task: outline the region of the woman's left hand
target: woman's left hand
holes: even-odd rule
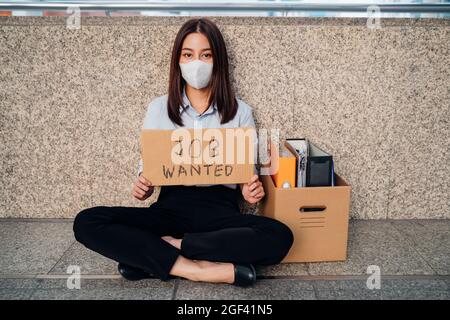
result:
[[[261,182],[260,183],[258,175],[254,175],[248,183],[244,184],[241,185],[242,194],[245,200],[251,204],[257,203],[259,201],[263,198],[265,194],[264,189]]]

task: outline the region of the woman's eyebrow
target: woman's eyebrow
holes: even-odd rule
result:
[[[201,49],[201,51],[208,51],[212,49],[210,48],[205,48]],[[194,49],[188,48],[182,48],[182,50],[185,50],[194,51]]]

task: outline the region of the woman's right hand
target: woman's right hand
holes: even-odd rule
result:
[[[133,186],[133,196],[137,199],[142,201],[147,199],[150,195],[151,196],[154,190],[154,186],[152,186],[151,182],[141,175],[139,175]]]

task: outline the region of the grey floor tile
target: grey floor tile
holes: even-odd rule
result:
[[[368,290],[366,285],[366,281],[362,280],[319,280],[315,281],[311,281],[315,289],[321,291],[359,291]]]
[[[381,284],[382,288],[389,290],[407,289],[411,290],[422,291],[448,291],[450,292],[449,288],[447,284],[444,280],[438,279],[413,279],[409,278],[389,279],[385,279],[381,278]]]
[[[304,263],[282,263],[277,265],[267,266],[258,266],[256,268],[258,276],[297,276],[308,275],[308,265]]]
[[[0,274],[38,274],[47,273],[74,241],[72,227],[72,223],[50,222],[17,222],[1,221],[0,226]]]
[[[383,299],[380,291],[374,290],[364,290],[316,290],[317,299],[322,300],[379,300]]]
[[[434,274],[434,271],[418,253],[407,239],[388,221],[359,220],[351,222],[349,226],[348,255],[346,262],[335,262],[313,263],[309,264],[309,273],[312,275],[359,275],[366,274],[369,265],[375,265],[379,267],[381,274],[390,275],[409,275]]]
[[[20,289],[0,288],[0,300],[26,300],[30,299],[31,296],[34,291],[34,289]]]
[[[242,288],[231,285],[221,284],[214,284],[195,282],[180,280],[176,293],[176,299],[185,300],[189,299],[212,300],[228,299],[231,300],[248,299],[289,300],[310,300],[315,299],[315,295],[312,284],[306,281],[290,280],[284,278],[279,280],[259,280],[254,287],[246,288]]]
[[[3,289],[33,289],[39,286],[39,280],[34,278],[0,278],[0,290]]]
[[[327,291],[317,290],[317,296],[319,300],[446,300],[450,299],[449,293],[445,291],[429,290],[423,290],[419,291],[405,288],[404,289],[394,290],[345,290]]]
[[[381,276],[380,283],[380,289],[385,290],[394,290],[407,288],[413,290],[434,290],[443,291],[447,290],[447,284],[443,280],[435,279],[417,279],[405,278],[391,279],[393,278],[386,279]],[[367,288],[367,280],[317,280],[313,281],[314,287],[318,290],[371,290]]]
[[[408,288],[403,288],[395,290],[383,290],[382,295],[383,299],[390,300],[450,300],[450,295],[449,291],[441,290],[426,290],[428,289],[420,290],[416,290]]]
[[[418,299],[423,300],[433,300],[450,299],[450,291],[445,281],[436,279],[396,279],[394,280],[389,279],[381,281],[381,291],[384,299],[391,299],[414,300]]]
[[[448,289],[450,292],[450,277],[445,278],[447,279],[442,280],[445,284],[446,282],[447,287],[447,291]]]
[[[31,295],[40,284],[40,280],[33,278],[0,278],[0,300],[26,300],[30,299]]]
[[[380,289],[369,289],[366,284],[366,280],[352,280],[330,281],[314,281],[318,299],[346,299],[351,300],[355,299],[360,300],[371,300],[384,299],[388,300],[397,299],[450,299],[450,292],[445,282],[437,279],[385,279],[381,278]]]
[[[97,279],[87,278],[82,275],[80,281],[80,288],[88,290],[97,289],[103,289],[107,288],[114,289],[164,289],[169,290],[173,289],[178,280],[174,279],[167,281],[162,281],[158,279],[147,279],[139,281],[128,281],[121,277],[104,279]],[[60,278],[58,279],[38,279],[39,283],[36,288],[39,289],[68,289],[68,278]]]
[[[79,242],[75,242],[66,252],[50,272],[50,274],[66,274],[69,266],[73,265],[80,267],[81,274],[90,274],[103,275],[118,274],[117,267],[117,262],[103,256],[87,248]]]
[[[103,288],[98,289],[73,290],[63,289],[40,289],[35,291],[31,297],[31,300],[167,300],[171,299],[171,292],[166,290],[158,290],[146,288],[142,289],[134,288],[123,288],[119,289]]]
[[[419,255],[423,257],[436,273],[443,275],[450,275],[450,220],[405,220],[401,221],[390,221],[410,242],[419,254]]]
[[[152,279],[133,282],[122,279],[82,279],[80,283],[80,289],[69,289],[67,285],[67,279],[42,279],[41,283],[31,297],[34,300],[40,300],[44,299],[53,300],[108,300],[112,299],[117,300],[123,299],[130,300],[150,300],[154,299],[161,300],[167,300],[172,298],[176,280],[164,282],[159,280]]]

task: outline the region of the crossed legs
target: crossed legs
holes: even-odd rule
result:
[[[292,243],[292,234],[286,226],[269,218],[247,215],[236,215],[210,221],[200,230],[196,230],[193,224],[160,208],[108,207],[100,206],[83,210],[77,216],[74,222],[75,238],[88,248],[114,260],[139,268],[155,275],[165,281],[171,274],[195,281],[234,283],[234,263],[274,264],[279,262],[288,251]],[[172,237],[172,236],[183,234],[183,240]]]

